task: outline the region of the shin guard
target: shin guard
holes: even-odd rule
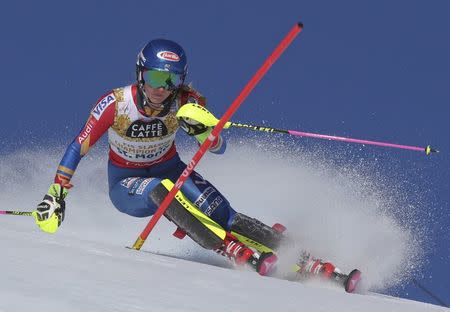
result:
[[[273,228],[268,226],[256,219],[245,215],[241,213],[237,213],[234,218],[232,222],[230,230],[237,233],[266,246],[272,249],[276,250],[279,246],[284,237],[280,232]]]
[[[226,232],[216,223],[199,210],[183,196],[181,192],[178,192],[175,198],[165,211],[164,216],[176,225],[180,229],[176,231],[182,230],[197,243],[204,248],[214,250],[221,247]],[[151,200],[158,205],[161,203],[173,185],[173,183],[168,180],[164,180],[148,194]]]

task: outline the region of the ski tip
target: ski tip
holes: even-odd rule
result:
[[[302,22],[298,22],[297,24],[299,28],[303,28],[304,26]]]
[[[357,270],[359,269],[354,269],[354,270],[350,272],[346,281],[345,282],[344,287],[345,285],[345,291],[349,293],[353,293],[356,289],[361,279],[361,271]]]

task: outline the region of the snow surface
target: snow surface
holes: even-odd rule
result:
[[[0,281],[0,311],[216,311],[272,311],[277,308],[286,311],[396,311],[449,310],[437,306],[380,295],[372,292],[404,282],[423,262],[422,236],[415,227],[413,210],[400,191],[391,185],[386,190],[381,186],[387,183],[366,166],[345,166],[337,169],[318,154],[310,155],[289,146],[272,147],[255,142],[245,148],[239,140],[231,143],[226,157],[208,155],[197,169],[226,195],[235,208],[268,223],[281,222],[287,226],[290,234],[300,245],[318,256],[333,262],[345,272],[358,267],[364,274],[363,294],[348,294],[338,287],[315,282],[303,284],[265,277],[244,269],[235,269],[222,257],[196,246],[189,238],[178,240],[171,236],[175,226],[162,219],[140,252],[124,248],[133,244],[149,219],[135,219],[120,213],[109,202],[106,183],[106,156],[103,148],[98,148],[83,159],[73,181],[75,185],[68,196],[66,220],[54,236],[39,231],[30,217],[0,216],[1,251],[0,265],[3,269]],[[47,189],[63,151],[25,149],[3,157],[0,161],[0,181],[3,210],[32,210]],[[291,248],[284,251],[280,266],[294,260],[299,250]],[[408,208],[408,214],[399,215],[402,205]],[[193,153],[187,152],[181,156],[187,161]]]

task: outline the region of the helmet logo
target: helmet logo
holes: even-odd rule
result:
[[[157,55],[158,58],[163,60],[175,62],[179,62],[180,61],[180,57],[175,53],[170,51],[160,51],[162,52],[158,52]]]

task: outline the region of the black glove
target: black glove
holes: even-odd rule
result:
[[[187,134],[191,136],[195,136],[203,133],[207,131],[210,128],[201,123],[193,119],[185,117],[182,117],[178,119],[179,121],[180,126]]]

